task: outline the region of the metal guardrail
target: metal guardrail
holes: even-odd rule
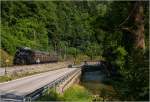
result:
[[[24,95],[25,99],[25,102],[26,102],[26,98],[29,99],[34,100],[38,97],[42,95],[48,88],[50,88],[54,87],[54,88],[62,82],[63,82],[74,73],[80,69],[77,69],[67,74],[60,77],[48,84],[37,90],[32,93],[25,96]]]
[[[5,92],[0,94],[0,102],[31,102],[31,101],[36,99],[40,96],[47,90],[49,89],[47,88],[51,88],[54,87],[54,88],[58,85],[66,80],[66,79],[79,70],[80,70],[82,69],[77,69],[67,74],[60,77],[46,85],[38,89],[31,93],[24,96],[19,96],[11,94],[7,93],[9,94],[5,93]]]
[[[80,74],[81,74],[81,70],[77,71],[77,72],[72,74],[71,79],[68,80],[66,84],[65,82],[65,84],[62,88],[63,92],[64,90],[64,89],[69,82],[76,76]]]
[[[23,102],[23,99],[25,99],[21,96],[16,95],[3,92],[1,92],[0,95],[0,102]],[[9,98],[8,99],[8,97],[9,97]]]

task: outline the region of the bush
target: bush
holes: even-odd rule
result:
[[[126,50],[122,47],[117,47],[117,49],[112,52],[116,55],[115,59],[116,58],[112,63],[117,66],[121,68],[124,66],[125,62],[125,57],[127,54]]]
[[[1,49],[0,50],[0,66],[2,67],[9,66],[13,65],[13,57],[8,54],[8,53]],[[7,62],[6,64],[6,60],[10,60]]]
[[[91,102],[92,97],[91,99],[90,94],[84,87],[83,87],[79,85],[73,85],[73,86],[66,90],[63,95],[61,95],[56,92],[52,89],[50,89],[43,95],[36,100],[39,101],[37,100],[41,101],[80,101],[87,102]]]
[[[3,82],[12,80],[12,77],[8,76],[0,76],[0,82]]]
[[[93,99],[90,97],[90,93],[83,87],[79,85],[75,85],[71,87],[65,91],[64,96],[64,100],[67,101],[78,101],[89,102]]]
[[[64,100],[62,96],[55,92],[54,89],[48,89],[48,91],[36,100],[45,101],[63,101]]]
[[[111,47],[106,50],[103,55],[107,61],[108,61],[114,66],[120,69],[121,68],[124,66],[125,62],[125,58],[127,55],[127,51],[123,48],[125,47],[118,46],[120,47]]]
[[[149,51],[145,51],[145,53],[139,50],[133,50],[132,54],[131,54],[126,57],[126,63],[120,70],[122,76],[123,76],[121,80],[119,80],[113,81],[113,85],[120,96],[121,101],[122,100],[131,101],[135,100],[138,101],[148,101],[149,99],[149,60],[148,55],[149,57]]]
[[[76,64],[80,64],[82,62],[86,60],[89,60],[91,58],[89,56],[82,54],[78,54],[75,61]]]

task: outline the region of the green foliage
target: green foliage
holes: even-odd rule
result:
[[[129,56],[128,54],[126,64],[124,67],[123,66],[120,72],[123,77],[124,78],[119,81],[114,81],[113,84],[115,86],[116,90],[120,95],[121,100],[133,100],[140,101],[145,100],[145,101],[149,99],[149,88],[148,83],[149,77],[148,56],[148,51],[147,51],[144,53],[138,50],[137,50],[133,52],[135,53]]]
[[[8,53],[1,49],[0,50],[0,66],[2,67],[11,66],[13,63],[13,57],[8,54]],[[8,61],[8,62],[7,63],[7,61]]]
[[[85,53],[85,51],[90,49],[90,52],[86,52],[87,55],[92,56],[91,54],[92,50],[98,49],[99,45],[95,42],[95,38],[93,35],[94,33],[91,24],[90,24],[93,19],[94,18],[90,17],[90,13],[84,8],[81,7],[87,3],[85,2],[73,2],[71,1],[67,2],[45,1],[46,2],[40,1],[39,2],[33,1],[12,1],[8,2],[6,1],[2,1],[2,22],[1,27],[2,31],[2,49],[3,49],[9,53],[9,54],[14,55],[17,46],[25,46],[40,50],[49,51],[56,51],[63,59],[66,53],[69,57],[70,55],[74,57],[79,53]],[[102,10],[102,5],[97,6],[92,9],[97,9],[97,12],[100,11],[106,12]],[[87,41],[89,41],[89,43],[92,49],[84,47]],[[91,5],[89,1],[87,6],[93,7],[91,6],[97,4],[93,3]],[[98,56],[100,52],[96,51],[94,56]],[[95,47],[93,46],[97,46],[97,48]],[[106,9],[106,4],[105,7]]]
[[[3,82],[12,80],[12,77],[6,76],[0,76],[0,82]]]
[[[47,89],[49,90],[45,92],[42,96],[37,99],[37,101],[76,101],[83,102],[87,101],[85,102],[90,102],[91,100],[90,93],[83,87],[79,85],[73,85],[73,86],[66,90],[63,94],[59,94],[53,89]]]
[[[53,90],[55,89],[48,89],[42,96],[35,100],[39,101],[37,100],[42,101],[63,101],[64,100],[62,95],[60,95]]]
[[[111,47],[107,49],[106,50],[104,54],[103,52],[103,55],[107,61],[108,61],[114,66],[119,69],[122,69],[120,68],[124,67],[126,59],[125,59],[127,55],[127,51],[123,48],[125,47],[117,46],[119,47]]]
[[[67,50],[68,52],[67,53],[74,56],[75,58],[79,52],[79,50],[77,48],[71,47]]]
[[[115,54],[116,58],[112,64],[116,64],[117,67],[118,65],[121,69],[124,65],[125,63],[125,58],[127,54],[126,50],[122,47],[118,47],[115,51],[112,52]]]
[[[133,9],[133,4],[130,2],[111,2],[110,5],[107,5],[107,9],[108,8],[104,17],[102,16],[97,16],[97,17],[93,23],[93,25],[96,29],[95,30],[95,37],[96,35],[98,43],[103,43],[103,47],[104,49],[103,53],[103,57],[105,57],[105,60],[111,63],[120,73],[121,77],[117,79],[119,80],[113,80],[113,86],[115,87],[116,91],[120,97],[120,100],[126,100],[131,101],[135,100],[140,101],[145,100],[149,100],[149,91],[148,93],[149,87],[148,71],[149,65],[148,52],[149,38],[147,34],[148,34],[149,28],[148,30],[148,25],[146,22],[148,19],[147,9],[146,2],[142,2],[146,5],[144,6],[145,24],[145,36],[146,48],[145,52],[139,49],[134,49],[133,44],[133,39],[135,38],[131,38],[131,33],[118,31],[119,29],[119,25],[127,18],[130,13],[130,9]],[[132,21],[128,21],[123,25],[126,26],[132,27],[134,26]]]
[[[1,48],[8,53],[13,56],[16,50],[16,46],[25,46],[40,50],[52,52],[57,52],[62,60],[71,58],[76,62],[83,60],[83,58],[88,59],[104,59],[112,64],[120,73],[123,77],[121,84],[116,82],[116,86],[122,100],[148,100],[148,70],[148,56],[149,51],[147,50],[149,46],[149,16],[148,3],[144,0],[144,23],[146,50],[145,52],[138,50],[134,51],[132,43],[133,43],[133,38],[128,37],[131,35],[129,32],[123,32],[119,29],[120,25],[128,16],[133,8],[133,2],[127,1],[125,2],[107,1],[68,1],[63,2],[53,1],[6,1],[1,1]],[[131,27],[131,29],[134,25],[132,20],[128,20],[130,21],[125,22],[124,26]],[[2,65],[4,63],[1,61]],[[100,57],[103,55],[103,58]]]
[[[81,62],[88,60],[90,60],[90,57],[88,55],[82,54],[78,54],[75,60],[75,64],[81,64]],[[99,60],[101,58],[98,57],[97,59]],[[96,58],[95,57],[95,59],[96,59]]]
[[[91,60],[95,59],[93,58],[100,55],[101,55],[103,51],[102,50],[101,46],[95,43],[87,43],[86,47],[82,47],[85,48],[85,55],[86,53],[89,57],[90,55]]]
[[[89,102],[91,101],[90,93],[83,87],[79,85],[75,85],[65,91],[64,93],[64,97],[65,101],[75,101],[86,102],[84,101]]]

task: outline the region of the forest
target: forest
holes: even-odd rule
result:
[[[1,1],[1,42],[0,57],[1,66],[6,66],[5,60],[8,59],[12,60],[16,50],[16,47],[21,46],[26,46],[34,49],[52,53],[57,52],[61,60],[75,59],[76,62],[87,60],[103,60],[107,61],[119,71],[122,75],[123,79],[119,81],[114,80],[112,83],[116,91],[119,95],[120,100],[139,101],[145,100],[149,100],[149,1],[90,1],[83,1]],[[12,65],[11,61],[9,64]]]

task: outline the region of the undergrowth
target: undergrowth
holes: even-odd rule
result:
[[[37,101],[71,101],[86,102],[91,102],[92,100],[90,92],[86,90],[83,86],[77,85],[73,85],[73,86],[66,90],[63,94],[59,94],[54,91],[53,89],[49,89],[47,92],[37,99]]]

